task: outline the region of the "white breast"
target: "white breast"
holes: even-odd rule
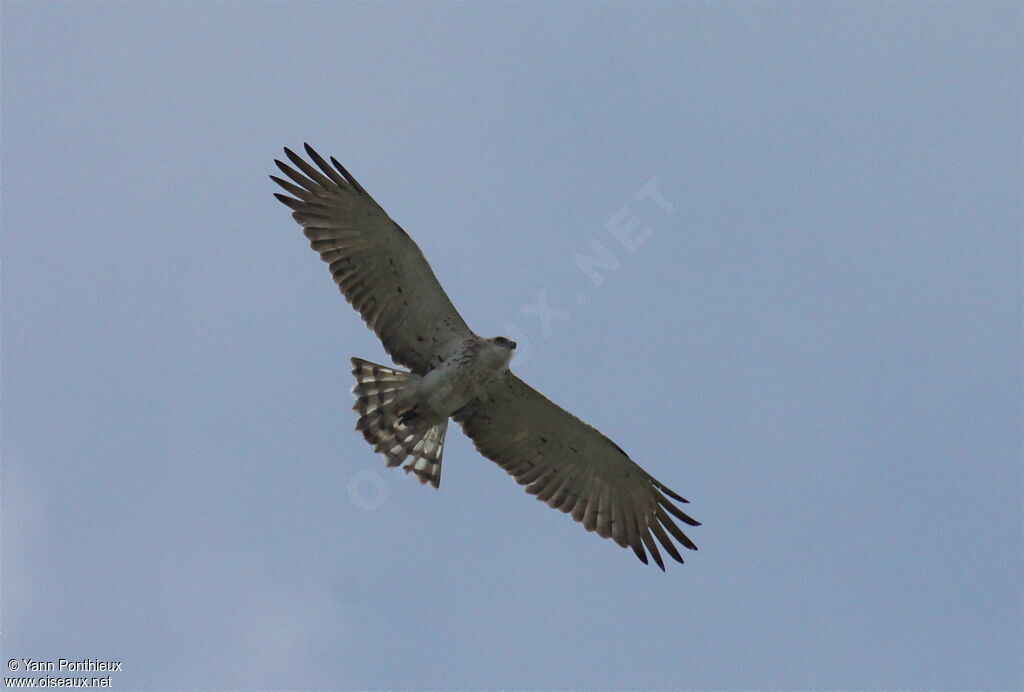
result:
[[[492,379],[501,375],[508,367],[512,354],[510,350],[497,346],[486,340],[482,339],[474,343],[469,341],[454,355],[423,377],[419,385],[418,398],[440,417],[447,417],[481,394],[485,385]]]

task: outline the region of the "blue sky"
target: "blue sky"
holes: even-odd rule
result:
[[[1021,265],[1022,4],[1018,3],[83,3],[5,2],[2,7],[2,658],[122,660],[115,689],[384,688],[1019,688],[1022,682]],[[341,160],[419,244],[468,323],[482,335],[508,334],[523,344],[513,369],[531,384],[614,439],[654,476],[690,499],[699,553],[664,574],[535,501],[453,429],[440,491],[386,467],[353,429],[348,357],[388,361],[272,193],[272,159],[306,141]],[[633,218],[645,242],[626,248],[609,227]],[[611,257],[596,283],[578,265],[599,248]],[[672,210],[635,194],[654,179]]]

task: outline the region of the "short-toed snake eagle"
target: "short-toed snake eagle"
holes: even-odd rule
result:
[[[517,344],[505,337],[481,338],[471,331],[445,293],[417,245],[332,156],[329,164],[307,144],[305,149],[314,166],[286,148],[285,152],[294,167],[274,161],[291,181],[271,176],[289,195],[274,195],[290,209],[347,299],[376,334],[395,362],[410,369],[410,373],[352,357],[359,431],[390,466],[404,465],[424,483],[439,487],[443,446],[449,417],[458,422],[482,454],[497,463],[540,500],[571,515],[587,529],[632,550],[646,564],[648,551],[661,569],[665,569],[658,544],[674,559],[684,562],[672,539],[689,550],[697,548],[673,520],[700,525],[672,502],[688,502],[648,474],[609,438],[544,397],[508,369]]]

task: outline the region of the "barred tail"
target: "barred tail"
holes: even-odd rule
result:
[[[352,391],[356,398],[354,408],[360,416],[356,427],[377,452],[385,456],[389,467],[398,466],[410,456],[410,461],[403,467],[406,471],[416,473],[421,483],[429,483],[434,487],[439,487],[444,440],[447,428],[447,418],[440,422],[420,415],[414,407],[410,408],[401,395],[420,378],[415,374],[386,367],[353,357],[351,360],[356,383]]]

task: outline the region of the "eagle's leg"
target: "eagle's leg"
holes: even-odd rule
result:
[[[411,408],[406,410],[400,414],[398,420],[401,425],[406,426],[420,417],[420,413],[418,411],[416,405]]]

